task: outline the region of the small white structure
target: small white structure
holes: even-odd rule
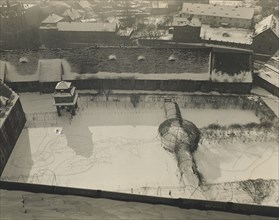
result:
[[[139,56],[138,56],[137,60],[140,61],[142,61],[146,59],[145,56],[141,55]]]
[[[78,95],[76,92],[76,87],[72,86],[71,83],[71,82],[60,81],[62,82],[57,83],[56,88],[55,86],[55,91],[53,95],[54,99],[54,106],[56,106],[58,116],[61,116],[61,109],[66,108],[68,112],[69,110],[73,116],[74,114],[75,116],[75,109],[78,107],[77,102]]]
[[[117,60],[117,59],[116,55],[112,54],[110,55],[109,55],[108,59],[111,60]]]
[[[168,58],[169,61],[175,61],[176,59],[176,58],[173,54],[169,56],[171,57]]]

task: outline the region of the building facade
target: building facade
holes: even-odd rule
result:
[[[201,42],[200,33],[201,27],[199,26],[183,25],[185,26],[174,26],[173,31],[173,41],[178,42],[183,42],[188,43],[186,42],[193,43],[199,43]]]
[[[83,45],[87,46],[94,45],[100,45],[104,44],[109,45],[114,45],[119,43],[119,36],[117,35],[118,27],[117,22],[107,23],[99,23],[95,22],[91,23],[73,22],[58,22],[54,25],[40,26],[40,38],[42,43],[48,47],[78,47]]]
[[[8,88],[5,84],[0,81],[0,96],[1,100],[6,100],[0,102],[0,175],[1,175],[8,160],[10,155],[11,154],[19,136],[25,124],[26,120],[25,115],[22,108],[20,100],[17,94]]]
[[[258,23],[255,27],[255,32],[253,38],[253,48],[255,53],[272,55],[278,50],[279,44],[279,22],[278,18],[273,15],[270,15]]]
[[[252,28],[253,24],[253,20],[254,10],[253,8],[237,7],[217,5],[202,4],[198,4],[184,3],[182,9],[180,13],[180,17],[183,17],[188,19],[197,18],[201,21],[202,24],[207,24],[214,27],[221,27],[221,26],[225,27],[248,28]]]

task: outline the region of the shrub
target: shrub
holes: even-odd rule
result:
[[[250,129],[257,128],[259,124],[258,124],[254,122],[250,123],[243,125],[243,128],[246,129]]]
[[[213,124],[208,125],[207,128],[208,129],[216,130],[221,129],[221,126],[218,124],[213,123]]]
[[[130,100],[134,107],[136,108],[137,104],[138,104],[140,99],[140,95],[138,94],[131,94],[130,96]]]
[[[238,124],[231,124],[231,126],[230,124],[228,128],[231,129],[242,129],[242,125]]]

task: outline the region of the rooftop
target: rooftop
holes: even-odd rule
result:
[[[76,10],[72,8],[71,9],[67,9],[62,15],[66,17],[68,17],[73,21],[74,21],[82,17],[82,15]]]
[[[53,13],[54,14],[49,15],[46,19],[41,22],[43,24],[55,24],[60,21],[63,20],[63,17],[60,16]]]
[[[253,31],[249,30],[250,29],[232,28],[227,28],[221,27],[217,28],[213,28],[208,25],[202,25],[200,35],[201,39],[206,40],[235,43],[240,44],[244,44],[251,45],[252,43],[252,39]]]
[[[32,8],[33,7],[37,5],[35,4],[23,4],[23,8],[26,9]]]
[[[71,84],[71,82],[62,81],[58,83],[57,84],[55,88],[57,90],[65,90],[70,88]]]
[[[279,87],[279,61],[278,56],[273,56],[275,57],[271,57],[271,58],[259,71],[259,77],[260,77],[270,83],[276,86],[277,87]]]
[[[58,31],[69,31],[90,32],[115,32],[116,30],[116,23],[90,23],[72,22],[58,22],[57,27],[58,27]]]
[[[153,8],[168,8],[168,3],[164,1],[151,1],[152,7]]]
[[[62,71],[62,67],[61,60],[59,59],[45,59],[43,60],[39,60],[38,64],[39,80],[41,82],[57,82],[61,80]]]
[[[277,17],[272,14],[272,15],[269,16],[263,19],[263,20],[256,24],[255,29],[254,37],[269,29],[273,31],[278,38],[279,38],[279,21]]]
[[[213,5],[216,5],[214,4],[219,5],[234,6],[243,6],[244,4],[245,3],[241,0],[209,0],[209,3]]]
[[[74,72],[81,76],[85,73],[89,73],[93,76],[97,73],[103,72],[119,73],[119,75],[124,76],[124,73],[141,73],[146,75],[153,74],[167,74],[171,75],[175,73],[179,74],[184,73],[190,74],[203,73],[208,73],[209,63],[209,57],[210,49],[189,49],[167,48],[135,48],[104,47],[100,48],[74,49],[68,50],[64,49],[57,51],[58,50],[22,51],[10,51],[7,53],[4,52],[0,54],[0,60],[7,62],[6,76],[6,81],[38,81],[39,77],[44,80],[61,81],[61,78],[56,76],[61,76],[62,70],[66,76],[67,73]],[[29,62],[24,64],[18,62],[18,59],[23,56],[28,58]],[[174,62],[167,60],[172,54],[177,58]],[[117,56],[117,60],[110,60],[108,56],[113,55]],[[138,60],[138,56],[145,56],[145,60]]]
[[[197,18],[193,18],[191,21],[183,17],[175,16],[174,16],[172,24],[174,26],[183,26],[188,25],[194,27],[200,27],[201,25],[201,21]]]
[[[245,19],[252,19],[254,14],[254,8],[240,7],[225,6],[219,5],[201,4],[189,3],[185,3],[184,2],[183,7],[181,12],[183,13],[197,15],[213,16],[224,17],[232,18]]]
[[[90,8],[91,8],[92,5],[86,0],[82,0],[78,2],[81,8],[82,7],[83,9]]]

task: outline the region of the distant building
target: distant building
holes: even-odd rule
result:
[[[184,3],[180,0],[169,0],[168,3],[169,12],[170,11],[177,11],[181,9],[183,4]]]
[[[62,21],[64,18],[60,16],[53,13],[50,15],[45,19],[41,22],[42,26],[48,26],[48,27],[52,26],[56,27],[58,22]]]
[[[76,10],[72,8],[71,9],[67,9],[62,15],[63,16],[65,21],[72,22],[81,20],[84,15],[84,12],[80,10]]]
[[[236,7],[234,6],[243,7],[244,5],[244,1],[240,0],[209,0],[209,4],[214,5],[232,6]]]
[[[24,15],[26,22],[26,24],[27,26],[33,28],[31,27],[38,28],[40,26],[41,22],[43,19],[44,18],[41,12],[39,5],[31,4],[23,4],[24,11],[25,11]]]
[[[117,24],[113,22],[114,23],[90,23],[70,22],[59,22],[57,25],[57,29],[59,38],[61,42],[62,43],[67,44],[71,44],[94,43],[98,44],[99,43],[105,43],[109,44],[113,42],[115,39],[118,28]]]
[[[255,78],[255,80],[256,84],[257,84],[278,97],[279,97],[279,51],[277,51],[268,61],[268,62],[261,67],[258,72],[258,74]]]
[[[23,5],[19,3],[15,3],[11,4],[8,1],[7,4],[0,5],[0,13],[1,33],[1,37],[2,39],[3,35],[10,34],[15,35],[26,28],[26,23],[24,15],[24,10]]]
[[[266,17],[255,26],[255,32],[253,38],[253,48],[255,53],[266,54],[271,55],[275,53],[278,49],[279,45],[279,21],[277,17],[273,15],[269,15],[271,16]]]
[[[40,40],[45,46],[50,47],[54,46],[59,46],[59,40],[57,30],[57,23],[64,20],[64,18],[60,16],[55,14],[50,14],[46,19],[41,22],[41,25],[39,29],[39,34]]]
[[[124,46],[127,45],[128,45],[132,42],[130,41],[133,31],[135,30],[132,28],[126,28],[122,29],[119,29],[117,32],[117,37],[120,43],[124,45]]]
[[[78,3],[78,4],[80,8],[81,9],[87,11],[91,11],[92,9],[92,4],[91,4],[86,0],[79,0]]]
[[[74,47],[96,45],[118,45],[124,42],[127,43],[127,38],[130,38],[133,29],[128,29],[125,31],[119,31],[119,26],[118,21],[114,19],[109,22],[84,22],[87,20],[81,20],[82,22],[65,22],[63,17],[53,14],[42,22],[42,26],[40,28],[40,37],[41,43],[47,47]]]
[[[200,37],[201,23],[199,19],[195,18],[190,21],[190,20],[184,18],[178,17],[174,17],[172,25],[173,29],[173,41],[178,42],[198,43],[202,42],[201,41]]]
[[[254,8],[237,7],[227,6],[216,5],[202,4],[198,4],[184,3],[181,11],[179,16],[189,19],[196,18],[200,19],[202,24],[207,24],[211,26],[218,27],[222,26],[227,27],[248,28],[252,27],[253,22]]]
[[[150,10],[150,13],[154,15],[164,15],[168,13],[169,11],[168,6],[168,2],[164,1],[151,1],[151,4],[152,6]]]

